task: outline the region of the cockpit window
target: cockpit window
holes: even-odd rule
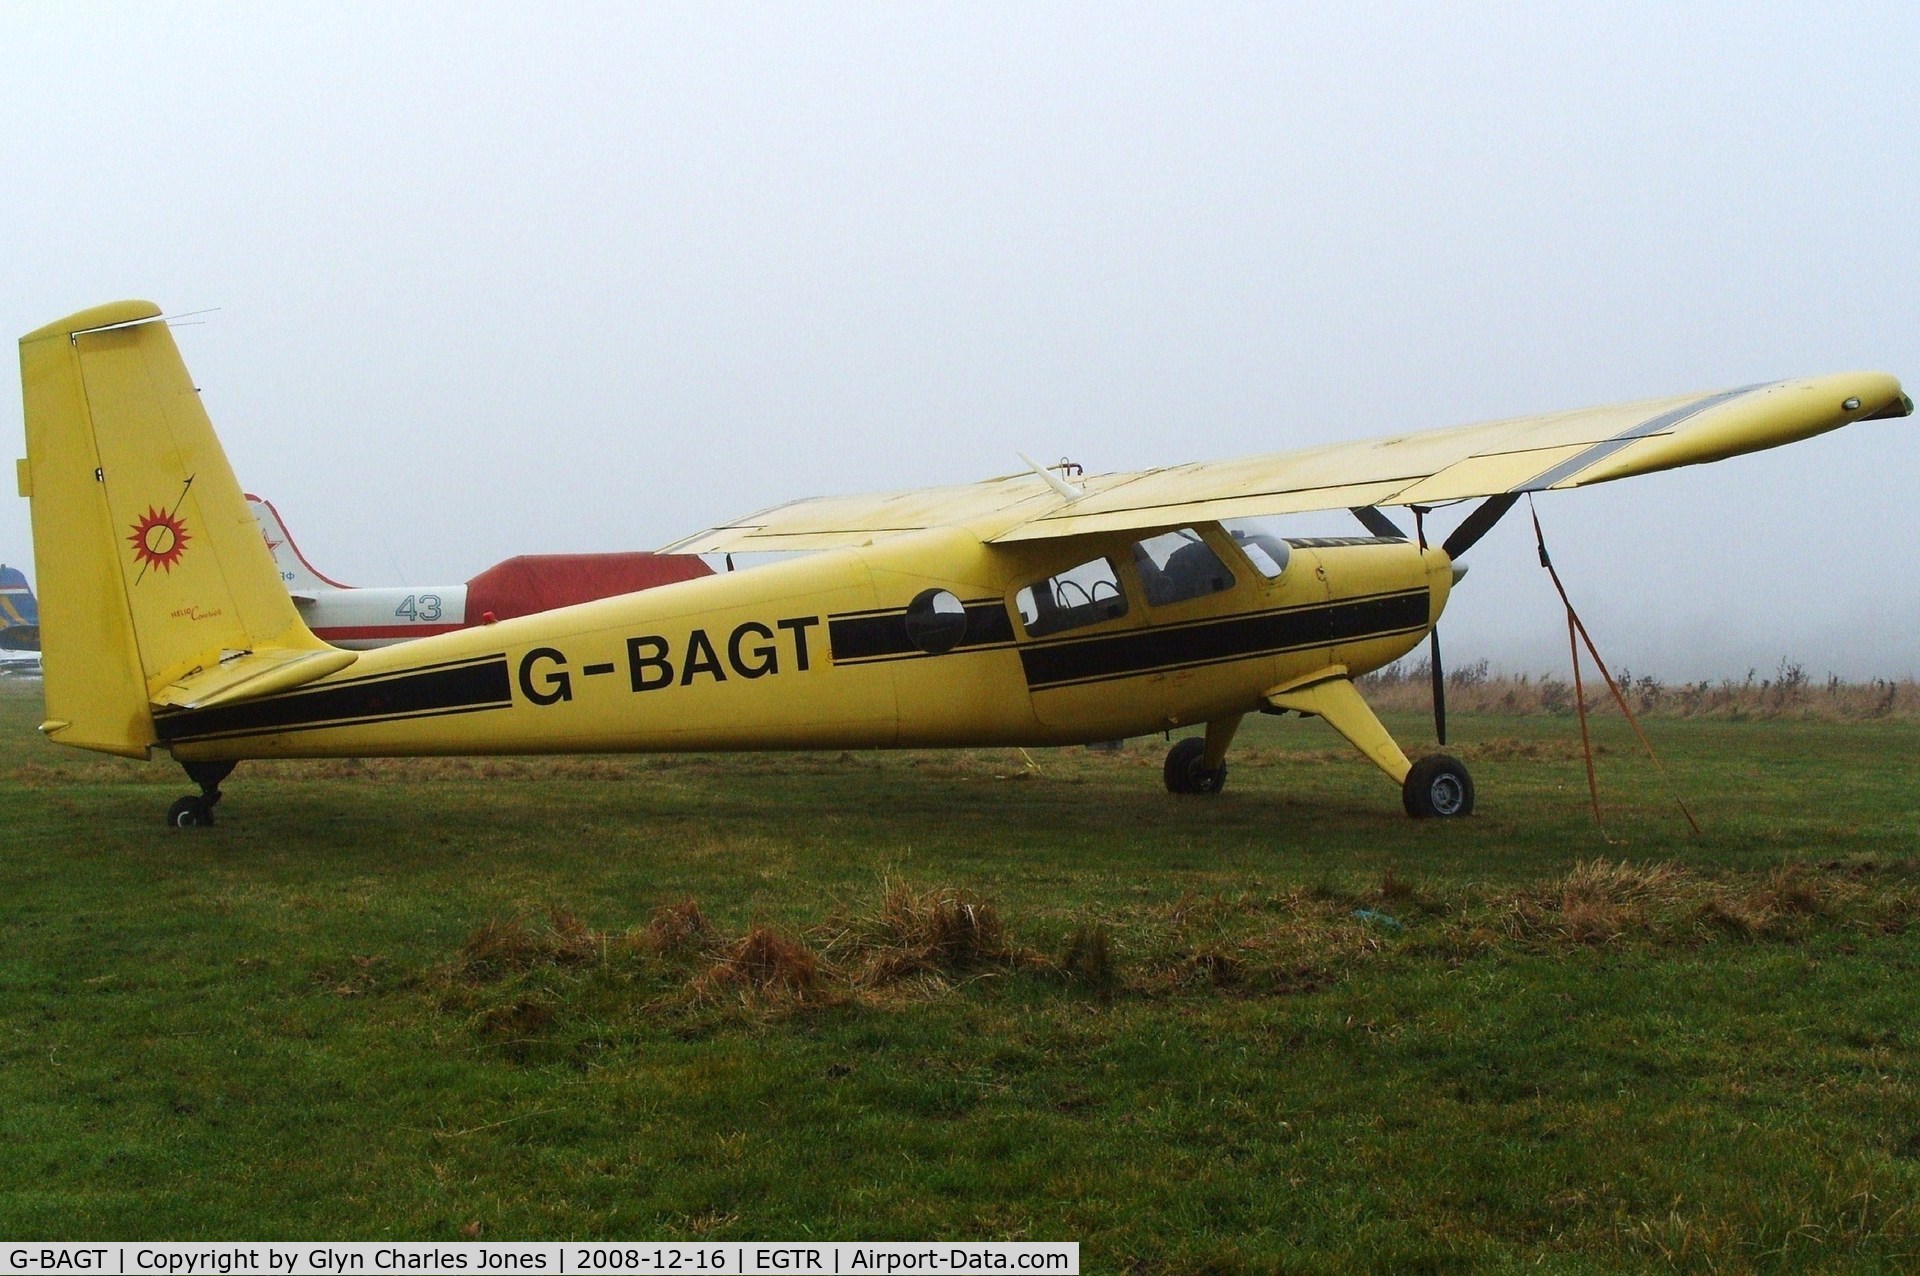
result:
[[[1133,545],[1133,554],[1146,602],[1156,606],[1170,604],[1230,589],[1234,583],[1232,573],[1195,530],[1187,528],[1146,539]]]
[[[1269,579],[1277,579],[1284,573],[1290,557],[1290,547],[1271,519],[1255,517],[1222,520],[1221,526],[1262,575]]]
[[[1099,557],[1020,590],[1014,601],[1028,635],[1035,638],[1123,617],[1128,609],[1126,598],[1110,561]]]

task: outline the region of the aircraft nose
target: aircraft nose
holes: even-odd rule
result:
[[[1469,565],[1456,562],[1450,565],[1452,576],[1452,582],[1457,585],[1469,571]]]

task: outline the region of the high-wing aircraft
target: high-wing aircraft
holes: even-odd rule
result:
[[[1070,480],[1045,469],[951,488],[794,502],[684,538],[671,551],[817,550],[773,563],[358,653],[317,639],[286,592],[157,306],[124,301],[77,313],[21,338],[27,448],[19,485],[31,503],[41,595],[48,738],[137,759],[168,752],[201,790],[172,804],[169,824],[206,825],[238,760],[283,757],[1074,744],[1205,724],[1168,753],[1164,782],[1175,793],[1215,793],[1225,781],[1228,748],[1245,713],[1272,708],[1322,717],[1398,785],[1410,815],[1454,817],[1474,809],[1473,782],[1458,761],[1439,753],[1410,762],[1357,693],[1352,678],[1397,659],[1430,635],[1456,581],[1456,561],[1519,497],[1718,459],[1913,410],[1893,376],[1858,371],[1217,462]],[[1481,499],[1441,545],[1404,537],[1381,506],[1427,507]],[[1271,527],[1275,515],[1353,507],[1372,536],[1289,540]]]
[[[339,648],[365,650],[649,588],[712,574],[712,570],[699,556],[625,552],[586,554],[523,555],[503,561],[462,584],[366,588],[343,585],[321,574],[306,560],[272,502],[248,493],[247,501],[280,576],[309,630],[319,639]]]

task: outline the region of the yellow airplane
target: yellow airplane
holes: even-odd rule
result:
[[[202,790],[172,804],[170,825],[210,825],[222,782],[240,759],[336,756],[1065,745],[1205,724],[1168,753],[1164,781],[1174,793],[1218,792],[1237,725],[1249,711],[1294,711],[1324,719],[1396,783],[1410,815],[1455,817],[1474,809],[1473,781],[1458,761],[1438,753],[1411,763],[1355,690],[1353,678],[1405,655],[1432,632],[1461,570],[1454,562],[1521,496],[1710,461],[1913,410],[1897,379],[1877,372],[1847,373],[1252,457],[1082,478],[1043,469],[956,487],[790,503],[683,539],[669,552],[818,551],[747,571],[724,573],[366,652],[338,650],[312,635],[286,592],[158,307],[131,300],[79,312],[20,339],[27,449],[18,480],[31,505],[40,585],[47,737],[64,744],[142,759],[169,753]],[[1484,500],[1440,546],[1405,537],[1379,507],[1427,508],[1476,498]],[[1289,540],[1272,529],[1274,516],[1350,507],[1373,536]]]

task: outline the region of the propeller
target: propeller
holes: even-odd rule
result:
[[[1508,493],[1489,498],[1476,507],[1444,541],[1441,549],[1457,564],[1453,567],[1456,583],[1466,568],[1457,565],[1458,558],[1481,539],[1519,499],[1519,493]],[[1440,642],[1437,624],[1430,632],[1430,664],[1432,684],[1432,698],[1437,743],[1443,746],[1447,743],[1446,726],[1445,680],[1442,663]]]
[[[1437,621],[1429,632],[1431,698],[1437,743],[1443,747],[1446,743],[1446,718],[1445,681]],[[1413,506],[1418,546],[1424,551],[1427,545],[1424,529],[1424,516],[1428,512],[1425,507]]]

